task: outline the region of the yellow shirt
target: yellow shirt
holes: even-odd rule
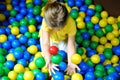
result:
[[[76,25],[74,20],[69,16],[64,27],[62,29],[58,30],[52,29],[46,24],[45,20],[43,20],[41,28],[39,32],[39,37],[41,35],[41,31],[44,30],[48,31],[50,34],[50,40],[56,43],[58,43],[63,40],[65,40],[69,37],[67,36],[72,36],[76,34]]]

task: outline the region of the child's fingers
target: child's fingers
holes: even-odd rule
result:
[[[80,68],[76,65],[77,70],[80,71]]]
[[[57,70],[58,71],[60,70],[58,68],[54,66],[53,69]]]

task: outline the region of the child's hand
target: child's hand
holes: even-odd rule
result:
[[[72,63],[68,63],[68,66],[66,70],[64,71],[67,71],[67,74],[71,75],[76,72],[76,69],[80,71],[80,69],[77,65]]]
[[[56,67],[59,65],[51,63],[50,63],[48,68],[49,70],[50,75],[52,75],[52,73],[55,74],[55,70],[59,71],[60,70]]]

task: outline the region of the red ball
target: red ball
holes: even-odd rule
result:
[[[55,46],[50,46],[50,47],[49,51],[51,55],[54,55],[58,53],[58,48]]]

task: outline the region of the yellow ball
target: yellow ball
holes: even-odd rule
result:
[[[112,16],[107,18],[107,22],[110,24],[114,24],[115,22],[114,16],[113,18]]]
[[[11,4],[7,4],[6,7],[8,11],[12,10],[12,5]]]
[[[26,3],[33,2],[33,0],[26,0]]]
[[[37,53],[38,49],[37,46],[33,45],[31,45],[31,46],[27,48],[27,51],[32,54],[33,54]]]
[[[83,80],[83,76],[82,75],[78,73],[74,73],[71,78],[71,80]]]
[[[8,74],[8,78],[10,78],[10,80],[16,80],[17,74],[15,71],[10,71]]]
[[[44,17],[45,7],[43,7],[40,15],[43,17]]]
[[[120,36],[119,35],[119,31],[117,30],[113,30],[112,32],[115,36],[116,37]]]
[[[107,25],[107,21],[105,19],[101,19],[99,22],[100,27],[105,27]]]
[[[70,13],[71,10],[71,6],[70,8],[66,2],[65,5],[69,13]]]
[[[35,58],[42,57],[42,56],[41,52],[37,52],[35,55]]]
[[[48,68],[44,67],[41,69],[41,72],[46,73],[48,73]]]
[[[91,61],[96,64],[100,62],[100,58],[99,55],[96,54],[91,57]]]
[[[83,12],[79,12],[79,15],[83,18],[87,15]]]
[[[106,11],[102,11],[101,14],[102,19],[103,18],[107,18],[108,16],[108,12]]]
[[[81,21],[82,22],[78,22],[77,25],[78,29],[82,29],[85,28],[85,22]]]
[[[113,30],[118,30],[118,25],[117,24],[113,24],[113,26],[112,24]]]
[[[119,44],[119,39],[115,38],[114,37],[111,41],[111,44],[114,46],[118,46]]]
[[[102,45],[98,45],[97,48],[97,52],[101,54],[101,52],[102,54],[104,50],[104,46]]]
[[[112,67],[119,66],[119,65],[120,64],[116,63],[112,65],[114,66]]]
[[[82,58],[79,54],[73,54],[71,58],[72,63],[77,64],[79,64],[81,62]]]
[[[86,58],[86,54],[83,54],[82,57],[82,59],[85,59]]]
[[[27,67],[25,67],[24,72],[29,71],[29,68]]]
[[[106,37],[101,37],[100,39],[100,43],[103,44],[105,44],[107,41]]]
[[[5,15],[0,13],[0,22],[5,20],[6,19]]]
[[[11,0],[5,0],[6,3],[9,4],[11,3]]]
[[[12,27],[11,29],[11,33],[15,35],[18,35],[19,33],[19,28],[17,27]]]
[[[120,17],[119,15],[117,19],[118,21],[119,23],[120,21]]]
[[[16,64],[14,67],[14,71],[18,73],[23,72],[24,72],[24,66],[21,64]]]
[[[95,9],[95,5],[92,4],[91,6],[90,4],[88,8],[90,8],[94,10]]]
[[[76,20],[77,24],[78,23],[82,21],[83,23],[83,17],[79,16]]]
[[[106,65],[111,64],[111,61],[109,60],[105,60],[103,64]]]
[[[2,43],[6,41],[7,40],[7,36],[5,34],[1,34],[0,37],[0,43]]]
[[[92,41],[99,42],[99,38],[97,36],[93,35],[91,39]]]
[[[112,48],[112,44],[110,43],[106,43],[105,46],[105,48]]]
[[[111,62],[115,64],[116,63],[119,61],[119,57],[117,55],[113,55],[111,59]]]
[[[37,68],[37,67],[34,62],[30,62],[29,64],[29,68],[32,70]]]
[[[110,32],[106,34],[106,36],[107,40],[111,40],[115,37],[113,33]]]
[[[34,74],[30,71],[26,71],[24,74],[24,80],[34,80]]]
[[[66,75],[64,77],[65,80],[69,80],[70,76]]]
[[[97,24],[99,20],[99,18],[95,16],[94,15],[91,19],[91,21],[93,24]]]
[[[36,31],[36,27],[33,25],[29,25],[28,27],[28,31],[31,33],[35,32]]]
[[[6,57],[7,60],[10,60],[15,61],[16,60],[13,54],[9,53]]]
[[[118,31],[119,33],[120,36],[120,30]]]
[[[83,46],[82,48],[84,52],[83,54],[87,53],[86,52],[86,50]]]

